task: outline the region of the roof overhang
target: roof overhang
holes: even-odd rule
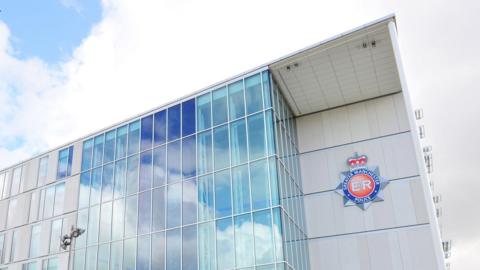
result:
[[[388,26],[389,22],[395,22],[395,17],[390,15],[299,51],[273,62],[269,66],[274,80],[287,100],[295,115],[299,116],[394,93],[402,91]]]

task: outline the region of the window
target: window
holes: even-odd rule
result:
[[[199,262],[199,269],[216,269],[216,260],[215,249],[216,245],[215,228],[215,221],[211,221],[213,222],[202,223],[198,225],[198,244],[199,250],[198,248],[199,256],[198,255]]]
[[[112,209],[112,202],[110,202],[102,204],[101,209],[100,221],[99,242],[106,242],[110,241],[111,237]]]
[[[139,270],[144,269],[149,269],[150,265],[150,235],[143,235],[138,237],[137,250],[136,270],[137,269]]]
[[[214,179],[215,187],[215,216],[216,218],[228,216],[232,214],[231,201],[231,187],[230,176],[230,172],[228,169],[223,171],[215,173]]]
[[[15,226],[16,224],[14,217],[18,210],[17,207],[17,199],[15,198],[16,199],[11,199],[9,202],[8,208],[7,223],[7,228],[10,228]]]
[[[116,132],[117,132],[116,137],[116,156],[115,154],[116,159],[119,159],[125,157],[127,152],[127,137],[128,127],[126,124],[125,126],[118,128]]]
[[[0,173],[0,199],[4,198],[2,197],[4,188],[6,189],[7,181],[6,176],[5,178],[6,174],[7,173],[4,172]]]
[[[197,183],[195,179],[183,182],[183,193],[182,214],[183,218],[182,219],[183,224],[191,224],[197,222]]]
[[[22,264],[22,270],[39,270],[38,265],[38,263],[36,262],[32,262],[28,263]],[[0,269],[4,269],[2,268],[0,268]]]
[[[166,269],[171,270],[180,270],[181,268],[181,229],[173,229],[175,230],[170,230],[166,232],[166,243],[167,241],[166,248],[167,246],[166,255]]]
[[[91,207],[89,210],[89,215],[87,233],[87,245],[90,245],[98,243],[99,222],[100,214],[100,207],[98,204],[97,206]]]
[[[160,145],[165,143],[166,139],[166,111],[164,110],[156,113],[155,112],[154,119],[154,141],[155,145]]]
[[[197,270],[197,229],[196,224],[192,226],[183,227],[182,236],[182,244],[183,248],[182,257],[182,270]]]
[[[132,239],[125,240],[124,243],[124,256],[123,269],[135,269],[135,263],[136,247],[137,239],[135,238],[130,238]],[[86,268],[89,269],[95,269],[93,268]]]
[[[110,131],[105,134],[104,153],[104,163],[106,163],[110,162],[114,160],[115,152],[115,136],[116,138],[115,132],[116,134],[115,130],[111,130],[113,131]]]
[[[230,165],[229,152],[228,124],[214,129],[213,133],[214,159],[214,166],[215,170],[216,170],[228,167]]]
[[[195,156],[196,152],[196,137],[194,134],[193,136],[187,137],[183,139],[182,144],[182,172],[183,178],[188,178],[192,177],[196,175],[196,160]]]
[[[199,131],[201,131],[211,127],[211,95],[212,94],[208,93],[197,98],[197,127]]]
[[[40,224],[36,224],[31,227],[30,247],[29,252],[29,258],[34,258],[39,256],[40,252],[41,225]]]
[[[232,218],[227,218],[225,219],[217,220],[216,225],[216,238],[217,250],[222,251],[217,253],[217,263],[218,269],[230,269],[235,267],[234,239],[234,231],[232,222]]]
[[[43,270],[59,270],[58,262],[58,258],[54,257],[43,261]]]
[[[123,254],[123,245],[122,241],[117,241],[119,242],[114,242],[111,244],[110,263],[110,269],[120,270],[121,269]]]
[[[128,155],[131,155],[139,152],[140,140],[140,121],[136,121],[129,124],[128,141]]]
[[[151,191],[147,191],[139,194],[138,205],[138,234],[142,234],[149,233],[151,230],[151,226],[150,228],[151,222]]]
[[[18,238],[18,231],[16,230],[15,229],[12,233],[11,247],[10,254],[10,260],[8,261],[12,262],[16,261],[17,257],[17,253],[18,243],[17,244]]]
[[[65,183],[58,183],[60,184],[50,186],[46,188],[41,191],[39,213],[39,219],[50,218],[50,217],[59,215],[63,213],[65,192]]]
[[[187,136],[192,134],[195,133],[195,99],[191,99],[182,103],[182,136]]]
[[[153,231],[157,231],[165,229],[165,205],[166,207],[165,198],[165,187],[159,187],[161,188],[154,189],[153,192]]]
[[[245,92],[247,108],[247,113],[250,114],[262,110],[263,105],[262,96],[262,89],[260,73],[257,74],[245,79],[245,86],[246,90]]]
[[[234,120],[241,117],[245,115],[244,93],[243,88],[243,80],[240,80],[228,86],[229,102],[229,112],[230,120]]]
[[[71,175],[71,170],[73,154],[73,146],[70,146],[59,151],[57,167],[57,179],[62,179]]]
[[[108,270],[109,262],[110,246],[111,245],[107,243],[107,244],[100,245],[98,249],[98,257],[97,270]]]
[[[90,139],[83,142],[82,156],[81,171],[84,171],[89,169],[92,167],[93,139]]]
[[[39,161],[39,165],[37,181],[37,186],[43,186],[45,183],[47,178],[48,168],[48,156],[44,156],[46,157],[42,157]]]
[[[213,175],[208,175],[199,177],[198,184],[198,221],[205,221],[210,220],[214,218],[214,192]]]
[[[207,131],[203,132],[198,135],[197,153],[198,173],[199,175],[207,173],[212,171],[213,167],[212,152],[212,136],[211,129]]]
[[[180,120],[181,122],[180,114],[181,116],[180,104],[168,108],[168,130],[167,134],[168,138],[168,142],[179,138],[180,136],[180,127],[181,125]]]
[[[50,242],[49,252],[50,254],[59,252],[60,250],[60,241],[62,234],[63,219],[58,219],[53,221],[52,221],[51,225]]]
[[[23,187],[22,182],[22,167],[18,167],[13,170],[12,180],[11,189],[10,195],[12,196],[22,192]]]
[[[8,185],[8,183],[10,179],[10,172],[8,171],[6,171],[2,174],[4,174],[3,189],[3,193],[1,194],[2,199],[5,198],[7,198],[9,194]],[[1,180],[1,174],[0,176],[0,182]]]
[[[227,92],[227,88],[223,87],[212,92],[212,106],[215,110],[215,113],[213,115],[213,124],[214,126],[225,123],[228,119]]]
[[[236,263],[236,267],[243,267],[250,266],[254,265],[253,227],[251,215],[249,213],[244,215],[237,216],[234,218],[235,240],[235,247]],[[261,245],[261,243],[256,243],[257,245]]]
[[[5,262],[4,259],[4,255],[5,251],[4,253],[5,243],[5,235],[6,234],[2,233],[0,235],[0,264],[3,264]]]
[[[152,260],[152,266],[151,270],[164,270],[165,260],[165,232],[161,232],[153,234],[152,235],[152,256],[151,254]]]
[[[247,162],[248,156],[247,140],[246,131],[246,126],[245,119],[241,119],[230,124],[230,134],[231,152],[232,166],[233,166]]]
[[[151,115],[141,119],[141,148],[140,146],[141,151],[147,150],[152,148],[153,134],[153,116]]]

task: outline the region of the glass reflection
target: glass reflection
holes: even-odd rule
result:
[[[122,158],[126,156],[127,150],[127,136],[128,126],[126,125],[117,129],[116,142],[116,159]]]
[[[100,231],[99,235],[100,239],[99,242],[105,242],[110,241],[111,236],[111,232],[112,212],[112,202],[110,202],[102,204],[101,209],[100,227]]]
[[[229,85],[228,84],[229,106],[229,112],[230,120],[234,120],[245,115],[244,93],[243,88],[243,80],[241,80],[236,82]]]
[[[215,189],[215,212],[217,218],[222,217],[228,216],[232,214],[231,201],[231,187],[230,176],[230,172],[228,169],[220,172],[215,173],[214,179]]]
[[[241,119],[230,124],[230,138],[231,148],[232,166],[238,165],[246,162],[248,158],[248,152],[247,143],[246,128],[245,119]]]
[[[102,167],[98,167],[100,168],[97,168],[92,171],[92,175],[90,197],[90,205],[92,205],[100,203],[101,193],[101,183],[102,171]]]
[[[143,151],[152,148],[153,132],[153,115],[151,115],[141,119],[141,142],[140,151]]]
[[[137,215],[137,206],[138,204],[136,195],[125,198],[127,199],[126,200],[126,204],[125,221],[125,237],[129,237],[134,236],[136,235]]]
[[[139,194],[139,198],[138,205],[139,203],[138,216],[139,214],[138,223],[138,234],[150,233],[151,227],[150,229],[151,223],[151,191],[147,191]]]
[[[260,73],[257,74],[252,76],[245,79],[245,84],[246,92],[245,90],[247,109],[247,113],[250,114],[262,110],[263,103],[262,98],[262,89]]]
[[[180,104],[178,104],[169,108],[168,109],[168,130],[167,134],[168,138],[168,142],[179,138],[180,136],[180,128],[181,124],[180,122],[181,120],[180,115],[181,113],[180,108]]]
[[[166,184],[166,148],[165,146],[161,146],[156,148],[153,150],[153,183],[154,187],[156,187],[161,186]]]
[[[262,159],[264,160],[257,161],[250,164],[250,174],[252,191],[252,205],[253,209],[260,209],[265,208],[270,206],[270,193],[268,169],[268,163],[266,159]]]
[[[141,153],[140,158],[140,169],[139,188],[140,192],[151,188],[152,186],[152,179],[153,175],[152,166],[152,151],[150,150],[145,152]]]
[[[124,220],[125,204],[125,200],[123,199],[118,199],[120,200],[115,200],[113,203],[113,207],[112,228],[112,239],[115,240],[119,240],[123,238],[124,230]]]
[[[115,164],[111,163],[106,165],[103,168],[102,189],[102,202],[112,200],[113,194],[113,189],[114,165]]]
[[[212,155],[212,135],[211,130],[198,134],[197,156],[198,168],[198,173],[201,175],[212,171],[213,164]]]
[[[114,190],[114,198],[119,198],[125,196],[125,192],[126,174],[126,161],[127,160],[124,159],[120,160],[115,163]]]
[[[123,269],[126,270],[135,270],[136,244],[137,240],[136,238],[132,238],[124,241],[124,254]]]
[[[167,149],[167,167],[168,165],[167,173],[168,173],[167,177],[168,183],[171,183],[176,181],[180,179],[181,177],[181,169],[180,165],[181,161],[180,148],[180,141],[174,141],[176,142],[169,143]]]
[[[210,220],[214,218],[214,192],[213,175],[207,175],[205,176],[199,177],[198,182],[198,220],[203,221]]]
[[[172,184],[167,187],[167,228],[177,227],[181,225],[181,215],[182,193],[182,183],[178,183],[176,184]]]
[[[232,169],[232,174],[233,196],[233,201],[234,213],[237,214],[247,212],[251,210],[250,203],[250,189],[248,171],[248,165],[241,165],[243,166],[236,167]]]
[[[235,267],[234,239],[234,230],[231,217],[225,219],[217,220],[216,225],[216,238],[217,250],[220,251],[217,255],[217,269],[229,269]]]
[[[113,131],[110,131],[105,134],[104,159],[104,163],[106,163],[110,162],[114,160],[115,148],[115,130],[111,130]]]
[[[211,125],[211,95],[212,94],[208,93],[197,98],[197,126],[199,131],[201,131],[210,127]]]
[[[171,230],[167,231],[166,236],[167,240],[166,247],[166,269],[171,270],[180,270],[181,268],[181,229],[173,229],[175,230]]]
[[[215,227],[215,221],[206,223],[202,223],[198,225],[198,242],[199,264],[199,270],[212,270],[216,269],[216,263],[215,248],[216,244]]]
[[[127,195],[129,195],[138,192],[138,187],[139,167],[139,155],[129,156],[127,163],[126,185],[126,189]]]
[[[183,139],[182,144],[182,174],[184,179],[192,177],[196,175],[196,137],[194,134],[193,136],[187,137]]]
[[[245,214],[247,215],[236,216],[234,220],[235,226],[235,244],[236,266],[241,267],[250,266],[254,265],[254,259],[253,232],[253,228],[252,219],[250,214]]]
[[[110,263],[110,270],[121,270],[122,268],[123,254],[123,242],[121,241],[116,241],[118,242],[114,242],[111,244]]]
[[[152,234],[152,255],[151,270],[164,270],[165,268],[165,232],[160,232],[158,233]]]
[[[228,121],[227,93],[227,89],[225,86],[221,88],[213,91],[212,94],[212,107],[213,107],[215,111],[213,114],[213,125],[215,126],[221,124],[222,124]]]
[[[110,245],[108,244],[102,244],[104,245],[100,245],[98,251],[98,260],[97,269],[100,270],[107,270],[109,269]]]
[[[248,144],[249,148],[250,160],[254,160],[265,156],[266,149],[265,138],[264,125],[263,112],[255,115],[248,117],[247,124],[248,122],[248,135],[249,139]]]
[[[270,210],[261,211],[253,213],[254,226],[255,248],[255,256],[257,264],[263,264],[270,263],[274,261],[274,245],[273,238],[272,219]]]
[[[191,224],[197,222],[197,183],[195,179],[183,182],[183,195],[182,214],[183,218],[182,219],[183,224]]]
[[[213,133],[214,151],[214,166],[216,170],[228,167],[230,165],[229,152],[228,126],[226,125],[214,129]]]
[[[137,253],[136,270],[149,270],[150,266],[150,235],[148,235],[138,236]]]
[[[182,103],[182,136],[187,136],[192,134],[195,133],[195,99],[191,99]]]
[[[131,155],[139,152],[140,140],[140,121],[136,121],[129,124],[128,141],[128,155]]]
[[[165,229],[165,204],[166,206],[165,199],[165,187],[159,187],[161,188],[154,189],[153,192],[153,231],[157,231]]]
[[[184,227],[183,226],[182,241],[183,250],[182,255],[182,270],[197,270],[197,229],[196,225]]]
[[[165,143],[166,139],[166,111],[164,110],[156,113],[155,112],[154,119],[154,139],[155,145],[159,145]]]

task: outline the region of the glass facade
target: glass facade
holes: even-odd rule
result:
[[[301,241],[304,237],[303,210],[299,200],[301,193],[293,119],[288,107],[271,82],[268,71],[263,71],[200,94],[195,97],[88,139],[83,142],[78,217],[77,225],[87,230],[77,241],[74,262],[75,269],[267,269],[308,269],[306,245]]]
[[[86,231],[75,240],[72,264],[75,270],[99,269],[197,269],[201,270],[216,269],[309,269],[303,213],[302,193],[296,146],[295,121],[286,103],[271,79],[268,70],[260,70],[198,94],[180,102],[85,139],[77,150],[82,156],[75,162],[73,145],[59,150],[57,163],[53,175],[49,177],[49,156],[40,157],[35,177],[38,186],[43,186],[29,195],[30,240],[27,255],[29,261],[22,262],[25,269],[57,269],[59,264],[56,257],[32,261],[41,256],[55,256],[61,253],[59,241],[69,223],[63,216],[71,175],[79,178],[76,226]],[[11,170],[0,173],[0,198],[15,196],[9,200],[6,225],[9,229],[15,226],[14,214],[19,206],[17,194],[22,193],[24,166],[19,166]],[[41,241],[45,229],[49,232],[47,247]],[[15,261],[17,252],[11,252],[7,261]],[[4,234],[0,234],[0,244],[5,241]],[[0,245],[0,255],[5,252]]]

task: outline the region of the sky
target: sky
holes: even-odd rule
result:
[[[0,3],[0,168],[16,163],[33,155],[60,145],[127,118],[299,49],[394,12],[397,18],[400,47],[407,80],[415,108],[424,109],[427,142],[433,145],[435,190],[442,193],[444,215],[442,219],[444,236],[453,240],[453,269],[476,270],[480,268],[480,207],[476,200],[480,180],[475,171],[479,146],[480,126],[475,119],[480,113],[479,99],[480,59],[480,40],[478,36],[480,4],[479,0],[394,0],[294,1],[272,0],[257,1],[185,0],[154,1],[102,0],[9,0]]]

